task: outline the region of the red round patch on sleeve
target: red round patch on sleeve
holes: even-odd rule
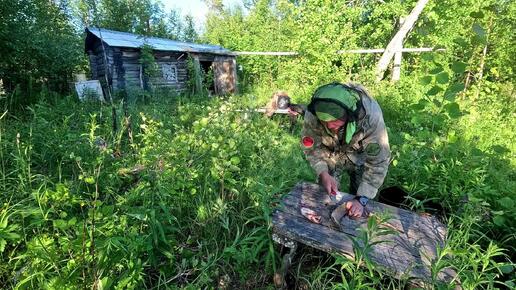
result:
[[[311,148],[314,144],[314,140],[313,138],[308,136],[304,136],[302,139],[302,143],[305,148]]]

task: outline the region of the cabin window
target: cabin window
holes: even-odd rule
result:
[[[162,68],[163,78],[168,82],[178,82],[177,71],[177,66],[176,64],[168,63],[164,63],[163,65],[162,63]]]

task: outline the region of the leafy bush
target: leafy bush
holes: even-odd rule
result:
[[[235,50],[278,51],[298,51],[300,56],[276,58],[239,57],[244,68],[241,86],[249,89],[248,94],[224,99],[207,99],[204,93],[187,96],[156,90],[150,94],[128,90],[128,103],[108,106],[92,101],[81,103],[54,93],[40,83],[59,75],[56,84],[63,84],[76,65],[81,65],[72,51],[78,49],[65,14],[52,3],[19,1],[3,14],[9,21],[3,23],[13,41],[0,44],[6,56],[0,67],[0,75],[7,90],[0,95],[3,109],[0,119],[0,288],[69,288],[86,287],[107,289],[130,288],[261,288],[270,287],[272,272],[278,267],[280,251],[270,239],[271,213],[280,196],[301,180],[315,180],[298,144],[299,124],[292,135],[281,118],[267,119],[249,109],[263,104],[275,89],[287,90],[296,102],[307,103],[315,87],[333,80],[362,82],[379,101],[387,124],[393,158],[385,186],[398,185],[409,193],[409,206],[416,211],[426,211],[438,206],[440,217],[449,224],[449,239],[431,268],[434,274],[444,267],[454,267],[465,289],[514,287],[515,195],[516,190],[514,133],[516,129],[514,99],[512,40],[515,1],[471,1],[445,0],[429,4],[405,46],[444,46],[446,53],[404,54],[404,75],[398,83],[374,82],[375,56],[335,54],[335,50],[384,47],[393,34],[400,16],[406,15],[416,1],[246,1],[249,11],[211,3],[214,12],[208,16],[205,39]],[[394,279],[376,269],[366,256],[371,235],[382,235],[381,220],[372,222],[354,243],[366,245],[356,261],[305,250],[294,263],[292,272],[296,286],[314,288],[375,288],[398,289],[410,283],[405,279]],[[100,19],[102,23],[145,32],[149,28],[146,13],[152,10],[152,1],[146,1],[141,14],[131,14],[135,22],[125,22],[130,18]],[[20,33],[24,16],[35,18],[30,40]],[[114,133],[110,110],[132,117],[120,120]],[[122,13],[112,1],[102,1],[101,10]],[[25,114],[14,114],[11,109],[30,104]],[[155,21],[156,33],[166,33],[161,21]],[[67,51],[58,66],[51,65],[62,51]],[[93,8],[82,2],[81,14]],[[56,49],[57,44],[67,45],[65,50]],[[441,290],[453,285],[434,285]]]
[[[121,131],[114,135],[111,131],[110,108],[94,102],[78,104],[73,99],[65,98],[52,105],[40,103],[32,107],[30,117],[18,120],[4,116],[0,126],[3,203],[0,222],[2,287],[55,288],[72,288],[78,284],[109,288],[137,288],[169,285],[211,287],[222,281],[238,288],[255,288],[270,284],[272,271],[279,265],[279,254],[270,237],[270,217],[272,206],[280,196],[300,180],[315,180],[302,155],[296,134],[292,135],[281,120],[270,120],[246,109],[258,101],[252,95],[223,99],[152,98],[147,104],[136,104],[130,108],[135,135],[132,143],[124,137],[128,126],[120,124]],[[404,94],[422,90],[417,82],[402,82],[394,86],[373,87],[385,111],[394,157],[386,185],[401,185],[410,192],[416,210],[424,210],[427,200],[444,200],[443,207],[451,221],[449,249],[442,249],[458,258],[450,260],[444,259],[435,267],[453,266],[458,270],[464,285],[487,286],[513,273],[504,261],[505,253],[494,241],[511,247],[514,215],[509,209],[514,181],[494,168],[511,168],[510,145],[509,140],[499,143],[497,138],[476,127],[489,127],[489,132],[499,136],[507,134],[501,123],[514,127],[501,112],[503,104],[468,105],[468,114],[444,122],[432,130],[433,122],[412,122],[420,112],[406,104]],[[341,277],[356,286],[382,283],[390,288],[407,282],[394,281],[372,268],[365,272],[352,262],[338,259],[334,265],[324,264],[315,273],[300,269],[296,278],[312,280],[312,285],[339,283],[330,281],[338,269],[347,269]],[[477,109],[482,111],[486,122],[473,124]],[[477,257],[492,266],[479,268]],[[469,200],[467,209],[461,204],[465,195]],[[474,250],[477,258],[468,256]]]

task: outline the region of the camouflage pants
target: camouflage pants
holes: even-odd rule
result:
[[[341,178],[345,172],[350,176],[349,190],[350,194],[356,195],[359,186],[362,178],[363,170],[363,166],[358,166],[351,161],[345,154],[339,154],[331,157],[327,162],[329,170],[329,174],[334,177],[337,182],[340,183]]]

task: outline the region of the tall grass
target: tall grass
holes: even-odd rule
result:
[[[245,108],[255,106],[267,97],[265,89],[258,89],[253,94],[222,99],[188,98],[182,96],[148,98],[144,103],[136,102],[129,107],[134,137],[132,143],[126,136],[127,125],[121,119],[116,135],[111,131],[110,108],[94,102],[79,103],[67,96],[51,105],[43,102],[31,107],[30,114],[21,118],[5,115],[0,118],[0,160],[2,188],[0,219],[0,288],[74,288],[81,287],[101,289],[130,288],[134,289],[201,288],[253,289],[272,287],[272,272],[279,266],[280,251],[270,238],[271,223],[270,214],[281,195],[299,181],[315,179],[298,146],[299,121],[293,135],[287,121],[280,118],[268,119]],[[409,121],[416,112],[406,109],[419,98],[407,99],[404,93],[417,92],[418,88],[406,83],[395,86],[372,87],[385,111],[394,158],[386,184],[403,186],[410,193],[416,207],[423,210],[428,199],[442,200],[450,227],[450,238],[434,268],[436,274],[441,267],[455,267],[465,289],[501,287],[501,283],[510,286],[515,277],[511,261],[514,238],[514,214],[504,207],[514,199],[510,191],[515,185],[510,173],[503,174],[493,169],[514,171],[513,146],[509,141],[490,137],[473,122],[475,111],[433,133],[426,127],[418,127]],[[379,288],[400,289],[409,281],[394,279],[376,269],[367,258],[367,251],[358,254],[361,259],[353,261],[305,250],[294,261],[291,274],[297,286],[340,289]],[[514,128],[514,122],[503,118],[496,105],[475,103],[489,121],[482,124],[501,136],[511,137],[506,128]],[[367,242],[376,231],[374,223],[362,237]],[[305,266],[304,261],[316,261],[314,266]],[[460,202],[465,195],[469,201],[465,204]],[[474,142],[477,135],[482,142]]]

